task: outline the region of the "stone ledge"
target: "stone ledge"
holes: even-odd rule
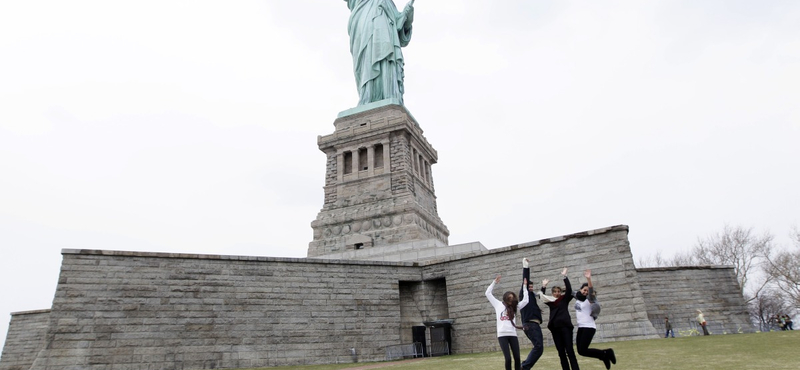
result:
[[[611,232],[620,231],[628,232],[629,228],[627,225],[618,225],[609,227],[597,229],[561,236],[508,246],[480,251],[471,252],[452,257],[443,257],[427,261],[421,264],[422,267],[438,264],[450,262],[457,260],[465,260],[482,256],[511,251],[541,245],[564,242],[565,240],[594,236]]]
[[[735,267],[731,265],[697,265],[693,266],[679,266],[659,267],[637,268],[636,269],[637,272],[668,271],[689,270],[717,269],[732,269]]]
[[[315,263],[345,265],[372,265],[403,266],[418,267],[418,263],[404,262],[362,261],[352,260],[340,260],[309,258],[271,257],[238,256],[226,255],[187,254],[181,253],[147,252],[104,250],[70,249],[62,249],[62,255],[91,255],[114,256],[156,258],[188,259],[209,260],[239,261],[260,262],[277,262],[300,263]]]
[[[560,236],[529,242],[493,249],[491,249],[492,252],[497,251],[506,251],[529,247],[539,245],[550,244],[558,242],[562,242],[571,239],[582,238],[618,231],[623,231],[628,232],[630,228],[626,225],[617,225],[604,228],[596,229]]]
[[[37,314],[50,313],[52,309],[41,309],[37,310],[31,310],[27,311],[11,312],[10,315],[13,316],[24,315]]]
[[[433,256],[434,261],[404,262],[380,261],[366,261],[339,259],[267,257],[216,255],[152,252],[121,251],[105,250],[69,249],[62,249],[62,255],[94,255],[157,258],[241,261],[262,262],[316,263],[328,264],[365,265],[408,266],[415,267],[433,265],[459,259],[466,259],[540,245],[565,241],[571,239],[593,236],[611,232],[622,231],[628,232],[629,228],[627,225],[617,225],[609,227],[597,229],[515,245],[482,251],[468,252],[455,257]],[[696,267],[686,267],[685,269],[730,268],[723,266],[698,266]],[[669,269],[682,269],[684,268],[665,268]],[[636,269],[639,270],[648,271],[648,269]],[[663,268],[652,268],[656,270]]]

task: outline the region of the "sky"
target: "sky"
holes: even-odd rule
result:
[[[729,224],[774,234],[776,244],[789,246],[791,228],[800,224],[800,103],[800,1],[668,0],[670,1],[417,0],[413,36],[405,49],[405,104],[440,157],[432,169],[439,213],[450,232],[450,245],[478,241],[490,249],[621,224],[630,226],[629,238],[635,259],[683,251]],[[59,273],[62,248],[285,257],[305,257],[312,234],[311,224],[322,207],[326,156],[316,146],[317,135],[331,135],[337,114],[358,104],[346,27],[350,11],[343,1],[302,0],[220,1],[83,1],[3,0],[0,4],[0,336],[4,341],[11,312],[50,308]]]

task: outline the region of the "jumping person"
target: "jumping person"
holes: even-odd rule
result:
[[[519,327],[515,325],[515,317],[517,309],[522,309],[528,305],[528,295],[524,296],[522,301],[518,301],[516,294],[510,290],[504,293],[502,302],[494,297],[492,293],[495,285],[500,281],[501,276],[497,275],[485,292],[486,297],[495,309],[496,313],[496,323],[498,340],[505,359],[505,370],[511,370],[511,353],[513,353],[514,365],[514,370],[520,370],[520,362],[519,343],[516,331]],[[527,288],[527,280],[523,279],[522,289]]]
[[[549,321],[547,326],[550,331],[560,359],[562,370],[579,370],[579,366],[574,351],[572,337],[574,327],[568,310],[570,301],[573,297],[571,293],[571,285],[567,276],[567,268],[564,268],[561,273],[564,281],[567,294],[560,287],[556,286],[551,288],[552,297],[544,295],[549,280],[546,279],[542,281],[542,298],[550,310]]]
[[[578,353],[582,356],[596,358],[602,361],[607,369],[610,369],[612,363],[616,364],[616,358],[613,349],[606,349],[602,350],[589,347],[596,331],[596,317],[592,313],[592,305],[596,303],[596,299],[591,278],[591,271],[587,269],[583,274],[587,280],[575,294],[576,301],[575,306],[576,316],[578,327],[576,338],[576,342]]]
[[[542,322],[542,316],[541,311],[536,302],[536,298],[533,284],[530,279],[529,259],[523,258],[523,280],[527,282],[527,290],[524,286],[520,291],[520,297],[528,298],[528,303],[525,307],[520,309],[521,319],[523,326],[523,331],[531,342],[533,347],[526,359],[522,362],[521,366],[522,370],[530,370],[536,363],[543,353],[543,337],[540,325]]]

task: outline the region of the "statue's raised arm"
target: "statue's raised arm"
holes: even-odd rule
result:
[[[403,104],[404,61],[401,49],[410,43],[414,15],[413,0],[408,2],[401,13],[396,7],[392,0],[345,0],[351,13],[348,25],[348,32],[350,39],[350,49],[353,61],[353,67],[359,98],[358,106],[386,99],[395,99],[399,104]]]

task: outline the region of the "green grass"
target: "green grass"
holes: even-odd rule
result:
[[[694,370],[765,369],[798,369],[796,358],[800,337],[800,330],[765,333],[718,335],[631,341],[592,344],[593,348],[614,347],[618,362],[611,367],[615,370],[637,369],[660,370],[690,369]],[[269,368],[284,370],[335,370],[352,368],[375,364],[382,364],[386,370],[470,370],[503,369],[504,360],[501,352],[444,356],[424,359],[420,361],[405,363],[401,361],[390,362],[280,367]],[[560,363],[554,347],[546,347],[543,355],[533,369],[560,369]],[[578,356],[578,361],[582,370],[606,369],[600,360]],[[530,342],[520,340],[524,359],[530,349]]]

